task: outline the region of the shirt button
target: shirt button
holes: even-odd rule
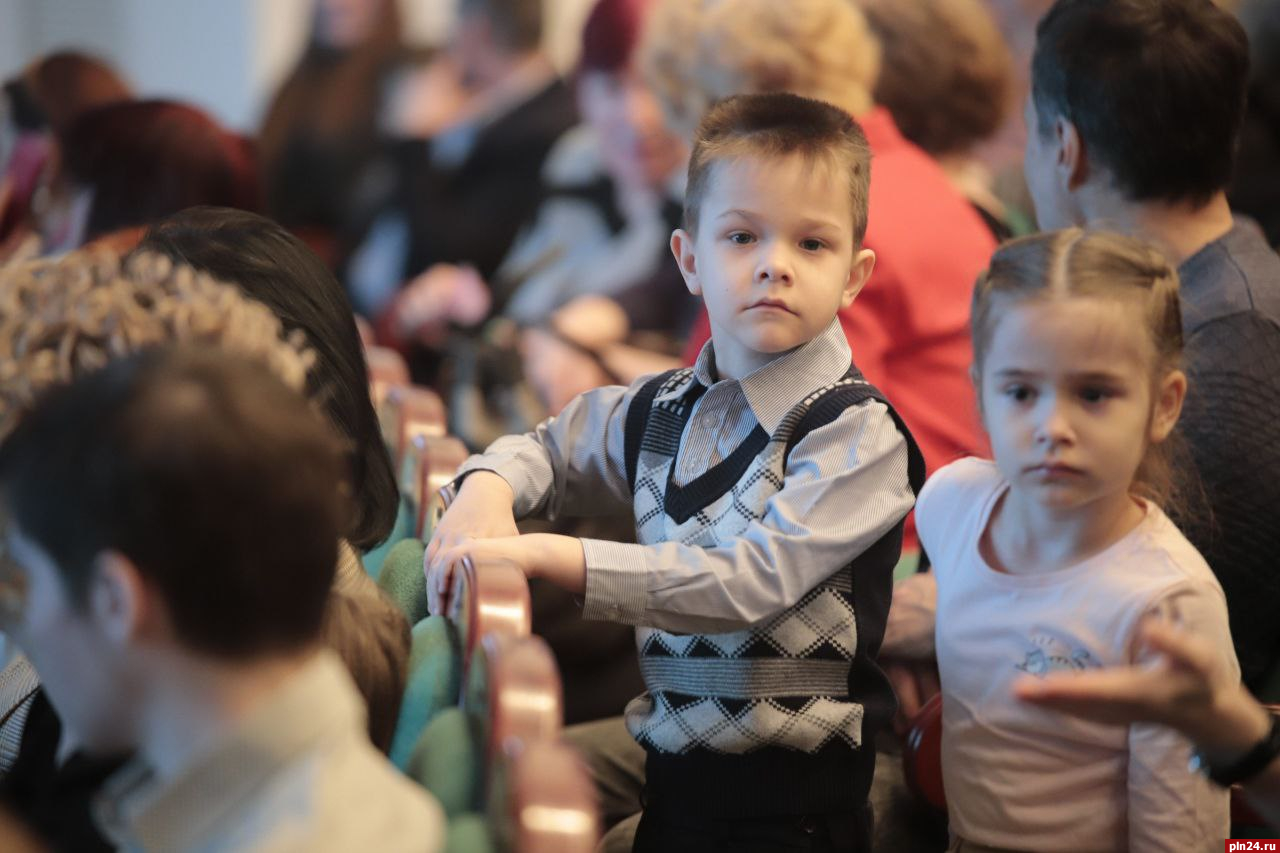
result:
[[[718,422],[717,416],[710,414],[704,414],[701,418],[701,426],[705,429],[710,429],[716,426]]]

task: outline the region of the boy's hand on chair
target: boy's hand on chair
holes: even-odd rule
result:
[[[432,580],[446,585],[434,591],[436,606],[443,608],[453,567],[460,564],[464,558],[471,558],[477,574],[496,564],[514,566],[528,578],[542,578],[575,594],[583,594],[585,587],[585,559],[581,541],[573,537],[551,534],[530,534],[504,538],[470,538],[446,548],[441,548],[428,563],[428,608],[433,606]]]
[[[441,556],[467,540],[518,537],[518,532],[512,509],[514,497],[512,489],[502,477],[490,471],[474,471],[465,478],[457,496],[437,524],[424,554],[424,564],[429,612],[434,615],[444,613],[452,579],[453,561]]]

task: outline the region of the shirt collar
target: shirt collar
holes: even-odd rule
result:
[[[236,824],[237,816],[272,777],[321,746],[331,745],[355,734],[362,735],[365,725],[364,712],[355,688],[341,661],[331,651],[322,651],[246,717],[239,721],[170,783],[161,782],[141,760],[136,758],[107,780],[94,803],[95,817],[106,835],[124,850],[182,850],[196,848]]]
[[[739,380],[720,380],[720,382],[737,382],[757,420],[768,433],[773,434],[790,411],[816,389],[836,381],[845,375],[851,365],[851,351],[838,319],[833,319],[827,328],[813,339],[766,364]],[[714,342],[710,339],[702,348],[694,365],[690,379],[658,398],[659,401],[684,395],[695,382],[708,389],[717,384],[714,369]]]

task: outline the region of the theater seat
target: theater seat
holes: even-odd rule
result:
[[[400,769],[407,770],[413,753],[422,733],[432,720],[446,709],[457,706],[461,684],[461,649],[455,628],[440,615],[426,618],[414,625],[405,692],[390,751],[390,760]]]
[[[393,547],[414,534],[418,515],[417,508],[402,494],[399,501],[396,520],[391,533],[383,543],[368,551],[363,557],[363,565],[370,577],[377,581],[386,558]]]
[[[529,744],[558,737],[563,725],[562,687],[553,654],[543,639],[533,635],[517,637],[489,634],[482,639],[480,648],[465,675],[463,707],[478,721],[486,746],[486,755],[490,763],[515,759]]]
[[[941,812],[946,813],[946,802],[941,769],[942,695],[937,693],[925,704],[914,718],[905,740],[902,755],[904,776],[908,788],[921,800]]]
[[[482,638],[491,635],[506,637],[521,637],[530,635],[532,621],[531,601],[527,580],[517,567],[503,564],[487,566],[483,573],[477,573],[473,562],[467,557],[454,570],[446,607],[448,618],[457,628],[463,651],[463,669],[465,673]]]
[[[445,853],[497,853],[498,848],[489,828],[487,819],[478,814],[469,813],[461,815],[450,821],[447,830]]]
[[[415,534],[424,541],[429,541],[434,530],[435,524],[445,509],[444,489],[457,478],[459,468],[470,454],[464,445],[456,438],[424,435],[416,435],[411,438],[403,460],[407,476],[412,478],[408,492],[418,509],[415,521]]]
[[[484,763],[474,720],[460,708],[452,707],[440,711],[427,725],[414,745],[407,766],[407,774],[434,795],[448,816],[452,818],[478,809],[482,798]]]
[[[425,544],[416,538],[407,538],[396,544],[387,555],[381,567],[377,580],[378,585],[405,613],[411,625],[416,624],[428,615],[426,584],[423,568]]]
[[[374,346],[366,348],[365,354],[370,384],[370,393],[375,412],[381,412],[387,393],[392,387],[410,385],[410,374],[404,358],[397,351],[384,347]]]
[[[438,395],[429,389],[417,386],[397,385],[387,389],[383,403],[378,415],[385,442],[394,459],[402,459],[409,442],[416,436],[442,437],[446,435],[446,420],[444,404]]]
[[[594,783],[582,762],[573,750],[565,744],[552,741],[531,744],[515,762],[512,770],[506,818],[497,822],[504,847],[523,853],[593,853],[601,836],[599,812]]]

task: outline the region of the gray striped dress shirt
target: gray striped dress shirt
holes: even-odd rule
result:
[[[884,405],[871,401],[849,408],[830,423],[811,432],[795,446],[788,460],[783,488],[768,501],[765,514],[736,541],[711,549],[674,542],[648,546],[582,539],[587,566],[584,617],[648,626],[679,633],[727,632],[752,626],[796,604],[802,596],[874,543],[909,512],[914,502],[907,475],[907,446]],[[627,387],[613,386],[591,390],[528,434],[504,437],[462,465],[460,478],[477,469],[501,475],[513,488],[515,517],[588,516],[631,511],[633,498],[625,475],[624,438],[627,407],[648,376]],[[682,438],[672,477],[683,485],[730,455],[758,424],[772,435],[788,412],[812,392],[844,376],[852,355],[838,321],[818,336],[739,380],[716,379],[713,342],[702,348],[693,375],[707,389],[695,405]]]

